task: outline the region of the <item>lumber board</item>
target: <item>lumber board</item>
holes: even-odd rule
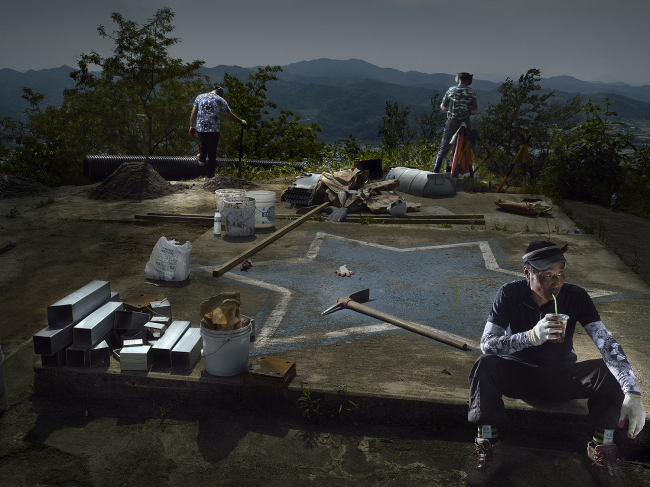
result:
[[[313,210],[293,221],[286,226],[278,230],[262,241],[241,254],[235,257],[219,267],[213,270],[213,277],[219,277],[232,268],[239,264],[245,259],[253,255],[263,248],[267,246],[280,238],[284,235],[303,223],[314,215],[318,213],[331,204],[328,202],[320,205]]]

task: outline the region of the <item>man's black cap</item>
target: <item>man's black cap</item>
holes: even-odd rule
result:
[[[535,269],[544,270],[560,262],[567,263],[562,250],[558,245],[548,241],[534,241],[529,244],[525,254],[522,258],[525,263],[530,263]]]

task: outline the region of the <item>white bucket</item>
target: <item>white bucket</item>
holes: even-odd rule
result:
[[[230,331],[221,331],[211,330],[201,326],[200,331],[203,341],[203,351],[205,363],[205,368],[208,373],[218,376],[233,376],[245,372],[247,366],[250,343],[251,323],[245,327]]]
[[[229,197],[224,199],[223,204],[222,220],[225,225],[226,235],[234,237],[242,237],[254,235],[255,225],[255,199],[245,196]]]
[[[276,196],[275,192],[271,191],[251,191],[246,193],[246,196],[255,199],[255,228],[266,228],[274,226],[274,220]]]
[[[215,191],[216,208],[223,214],[223,200],[228,197],[246,196],[246,190],[240,189],[220,189]]]

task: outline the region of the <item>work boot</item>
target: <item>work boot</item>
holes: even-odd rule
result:
[[[587,465],[598,486],[603,487],[623,487],[617,476],[615,471],[616,449],[616,445],[612,444],[608,445],[597,445],[590,440],[587,447]]]
[[[475,443],[475,452],[478,457],[476,467],[470,473],[467,478],[466,487],[485,487],[489,486],[496,472],[500,467],[502,463],[501,441],[497,441],[493,446],[488,439],[476,438]]]

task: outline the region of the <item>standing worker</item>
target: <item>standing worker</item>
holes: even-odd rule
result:
[[[461,72],[456,75],[457,86],[453,86],[448,89],[443,98],[440,107],[442,111],[447,111],[447,118],[438,154],[435,162],[434,173],[439,173],[441,168],[442,162],[451,148],[450,141],[461,125],[461,123],[465,123],[467,127],[466,133],[469,137],[470,126],[470,115],[474,115],[479,112],[476,93],[473,89],[469,87],[473,80],[473,75],[466,72]],[[447,163],[447,172],[451,172],[451,162]]]
[[[212,92],[200,94],[196,97],[191,114],[189,133],[191,137],[198,133],[199,141],[199,151],[198,160],[199,166],[205,166],[205,170],[204,175],[207,177],[213,177],[216,170],[216,154],[220,136],[220,119],[223,112],[229,119],[246,127],[246,121],[239,118],[231,112],[229,107],[226,101],[223,97],[223,89],[216,83]],[[207,156],[208,164],[205,165]]]
[[[621,486],[615,472],[616,446],[613,441],[615,427],[622,428],[628,418],[628,438],[635,439],[645,425],[645,414],[640,393],[630,364],[621,346],[605,327],[591,299],[585,290],[575,285],[565,283],[564,269],[566,262],[561,247],[547,241],[530,242],[523,259],[525,279],[511,282],[502,286],[497,293],[481,339],[482,354],[477,360],[469,376],[470,388],[468,420],[478,426],[478,436],[475,441],[478,463],[467,479],[467,486],[488,486],[502,462],[502,451],[497,426],[507,420],[502,396],[519,399],[564,402],[576,399],[588,399],[588,423],[594,427],[593,439],[587,443],[587,465],[598,486]],[[600,351],[602,358],[578,362],[573,346],[573,336],[578,321]],[[560,335],[562,328],[549,314],[555,314],[555,299],[558,312],[569,316],[564,335]]]

